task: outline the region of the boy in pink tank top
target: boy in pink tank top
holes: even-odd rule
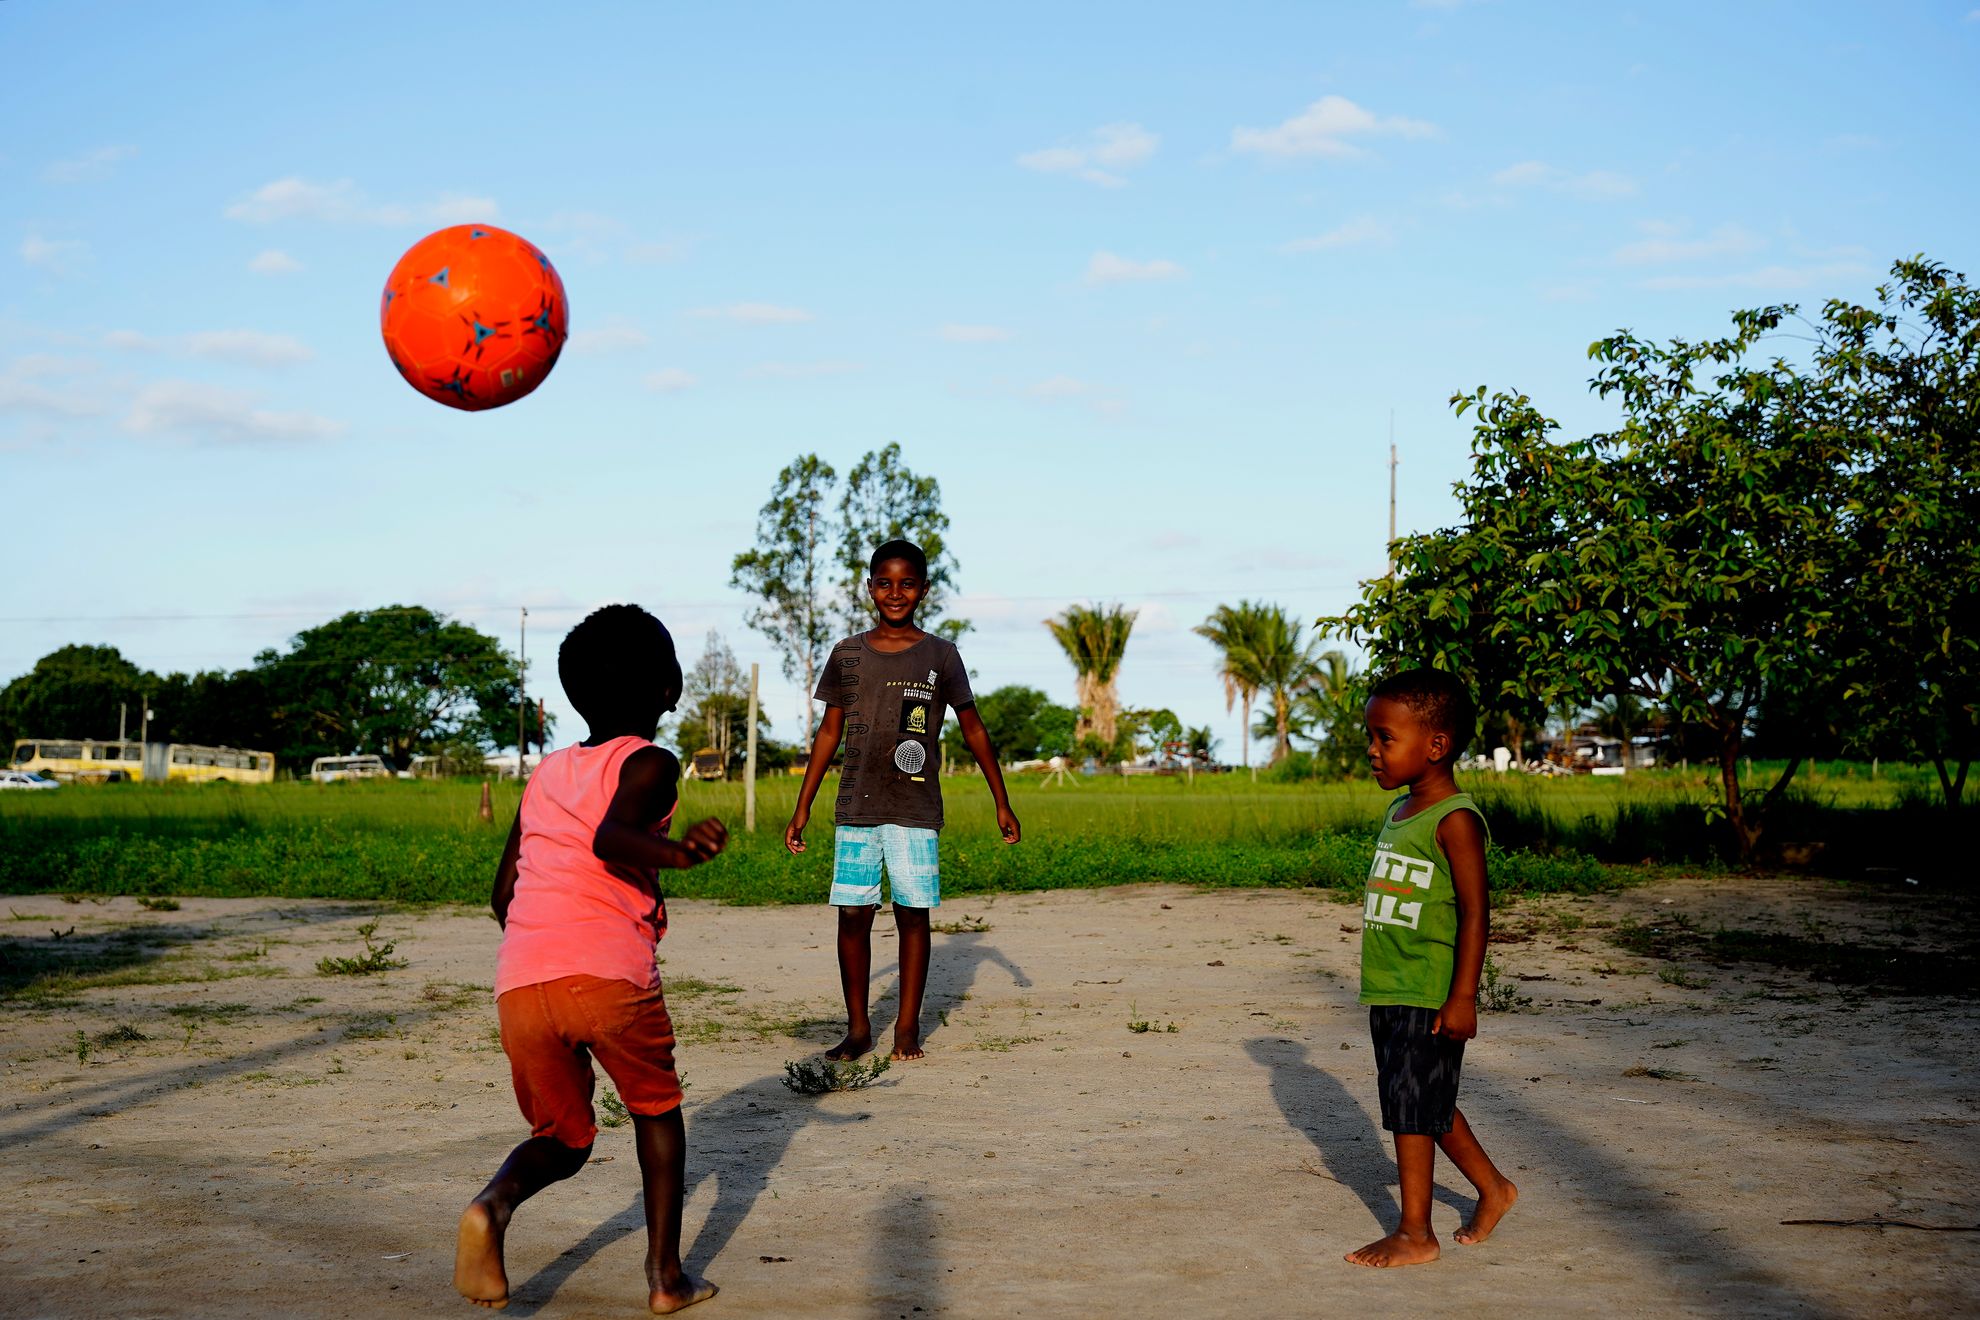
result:
[[[649,1240],[646,1268],[651,1312],[668,1314],[714,1295],[715,1286],[684,1271],[679,1252],[686,1152],[680,1086],[673,1062],[674,1035],[657,974],[654,948],[667,927],[658,871],[697,865],[723,851],[728,832],[713,818],[690,827],[678,843],[666,837],[677,804],[678,762],[651,741],[661,718],[681,697],[682,675],[670,636],[660,621],[635,605],[613,605],[595,611],[570,632],[559,651],[558,668],[564,691],[590,727],[584,743],[548,754],[528,783],[497,872],[491,906],[503,929],[495,986],[501,1035],[519,1105],[532,1129],[460,1219],[454,1285],[477,1305],[500,1309],[509,1300],[502,1245],[514,1208],[546,1186],[574,1175],[587,1161],[597,1130],[591,1104],[594,1056],[611,1077],[634,1122]]]

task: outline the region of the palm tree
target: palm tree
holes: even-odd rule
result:
[[[1138,611],[1117,605],[1069,606],[1056,617],[1043,621],[1076,668],[1076,698],[1081,710],[1074,736],[1081,737],[1091,732],[1110,747],[1116,738],[1119,705],[1114,683]]]
[[[1294,735],[1312,741],[1317,756],[1323,754],[1330,770],[1351,771],[1362,746],[1357,732],[1361,722],[1359,676],[1352,669],[1343,651],[1329,650],[1318,655],[1313,675],[1294,700],[1290,724]]]
[[[1251,640],[1269,606],[1242,600],[1237,606],[1219,605],[1205,622],[1192,630],[1211,641],[1220,651],[1218,674],[1224,685],[1228,714],[1235,704],[1242,703],[1242,762],[1248,768],[1251,737],[1251,707],[1260,685],[1249,661]]]
[[[1276,764],[1291,751],[1290,735],[1292,708],[1300,692],[1314,682],[1320,673],[1320,658],[1315,651],[1320,641],[1318,634],[1302,644],[1299,638],[1300,627],[1284,609],[1274,606],[1261,612],[1244,648],[1244,664],[1260,690],[1269,694],[1275,740],[1272,763]]]

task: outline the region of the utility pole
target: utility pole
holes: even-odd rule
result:
[[[126,739],[127,702],[120,702],[120,708],[118,742],[123,743]]]
[[[1392,593],[1395,574],[1395,564],[1393,546],[1396,536],[1396,475],[1398,460],[1395,439],[1394,411],[1392,408],[1389,429],[1389,493],[1387,553],[1388,557],[1388,573]]]
[[[756,825],[757,733],[759,664],[752,661],[747,712],[745,782],[745,831],[753,833]]]
[[[141,695],[141,724],[140,741],[148,744],[148,725],[151,714],[148,691]]]
[[[518,779],[520,784],[527,778],[526,755],[527,738],[526,723],[528,706],[526,695],[526,631],[527,607],[522,605],[519,609],[518,726]]]

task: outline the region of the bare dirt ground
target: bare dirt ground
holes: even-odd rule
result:
[[[1358,911],[1318,893],[1139,888],[952,901],[937,920],[977,916],[988,929],[938,936],[927,1019],[929,1054],[862,1091],[804,1098],[782,1086],[783,1067],[836,1038],[830,910],[676,903],[662,953],[689,1091],[688,1261],[724,1289],[695,1315],[1635,1315],[1947,1315],[1980,1311],[1980,1233],[1799,1224],[1796,1218],[1980,1225],[1976,1000],[1822,981],[1780,963],[1869,944],[1912,949],[1901,970],[1972,949],[1938,896],[1725,876],[1502,908],[1492,952],[1524,1006],[1484,1015],[1463,1079],[1463,1107],[1523,1198],[1490,1243],[1465,1249],[1448,1240],[1470,1203],[1463,1180],[1442,1164],[1435,1222],[1445,1257],[1430,1267],[1377,1273],[1340,1261],[1394,1219],[1394,1163],[1377,1122],[1365,1013],[1354,1004]],[[46,896],[0,900],[6,976],[0,1142],[13,1191],[0,1215],[0,1313],[9,1316],[470,1315],[448,1284],[457,1211],[521,1135],[488,996],[497,928],[481,913],[273,901],[186,900],[177,912]],[[510,1235],[511,1315],[641,1314],[643,1238],[629,1125],[603,1131],[592,1167],[523,1208]],[[362,952],[356,926],[373,916],[408,966],[367,976],[320,975],[318,959]],[[1705,937],[1720,926],[1756,933],[1740,962]],[[891,1020],[890,944],[875,961]]]

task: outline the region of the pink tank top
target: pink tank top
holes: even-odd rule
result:
[[[633,752],[653,744],[642,738],[627,735],[595,747],[573,746],[546,755],[526,785],[520,809],[521,839],[516,881],[498,956],[495,995],[514,988],[579,974],[620,980],[649,989],[659,984],[654,951],[667,923],[656,872],[607,863],[593,853],[593,838],[617,790],[622,764]],[[674,812],[653,828],[663,835]]]

